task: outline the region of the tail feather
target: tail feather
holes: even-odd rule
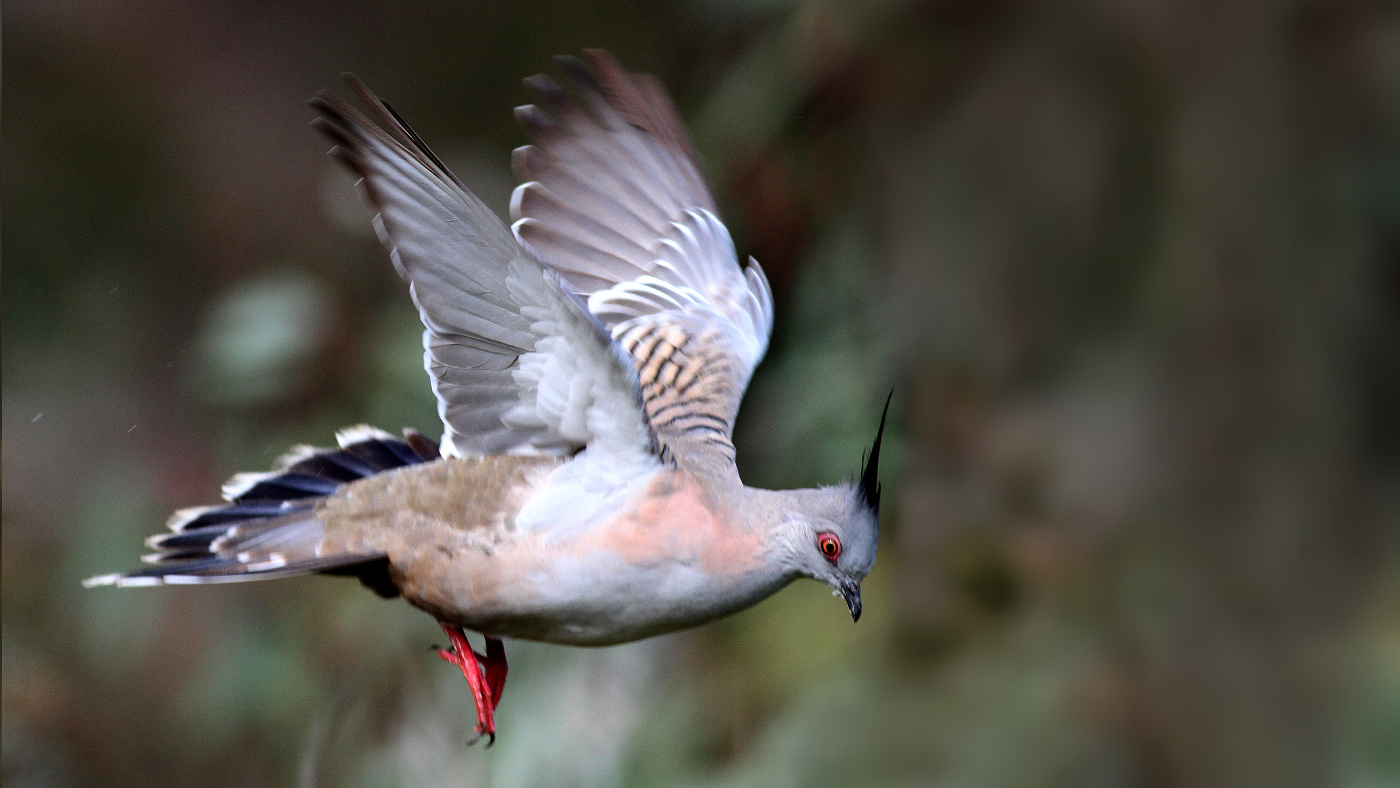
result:
[[[167,524],[172,532],[192,531],[211,526],[265,517],[272,517],[284,514],[297,507],[291,502],[284,501],[195,507],[179,510],[170,519]],[[147,543],[162,538],[167,535],[157,535],[150,538]],[[311,503],[301,503],[301,508],[310,508]]]
[[[248,501],[276,501],[293,500],[310,497],[323,497],[334,493],[341,481],[293,472],[282,472],[273,474],[251,473],[239,473],[224,486],[225,497],[236,503]]]
[[[414,431],[407,431],[403,440],[369,427],[355,427],[338,433],[339,449],[297,448],[280,459],[277,470],[268,473],[238,474],[223,488],[227,505],[189,508],[174,513],[168,524],[171,532],[150,537],[146,544],[156,551],[142,559],[153,565],[142,570],[98,576],[84,581],[85,586],[107,585],[130,586],[244,581],[316,572],[355,575],[382,596],[397,594],[387,571],[387,559],[379,553],[322,555],[323,526],[316,516],[316,503],[346,483],[400,467],[437,460],[438,446]]]

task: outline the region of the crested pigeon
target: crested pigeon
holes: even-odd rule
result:
[[[606,52],[586,51],[585,59],[559,58],[571,89],[541,75],[527,80],[540,102],[516,111],[533,144],[515,150],[512,164],[523,182],[513,193],[509,228],[454,176],[388,104],[351,76],[346,78],[380,125],[325,91],[310,102],[320,116],[312,123],[335,143],[330,153],[355,173],[375,213],[374,226],[422,318],[426,365],[444,428],[440,445],[409,429],[401,439],[365,426],[341,431],[336,449],[295,448],[270,473],[238,474],[223,489],[227,504],[176,511],[166,533],[149,538],[148,569],[91,578],[84,585],[134,586],[256,580],[308,573],[354,575],[383,596],[399,596],[437,618],[452,644],[438,655],[461,668],[477,708],[476,736],[495,737],[494,714],[507,674],[502,637],[577,645],[615,644],[690,627],[748,608],[801,576],[820,580],[844,599],[854,620],[861,614],[860,585],[875,561],[879,501],[878,462],[885,415],[861,474],[849,483],[816,489],[773,491],[746,487],[737,475],[731,433],[742,394],[767,345],[773,322],[772,291],[756,260],[741,267],[676,111],[656,77],[629,73]],[[475,653],[464,630],[485,636],[486,654]]]

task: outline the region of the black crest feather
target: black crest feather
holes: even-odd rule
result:
[[[862,471],[858,487],[859,494],[870,509],[878,516],[881,496],[881,486],[878,479],[878,465],[883,433],[893,391],[891,390],[883,409],[879,427],[868,458]]]

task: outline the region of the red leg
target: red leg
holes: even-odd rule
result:
[[[464,632],[460,627],[444,622],[439,622],[451,643],[451,648],[437,648],[439,657],[459,667],[470,686],[478,716],[473,743],[484,735],[489,737],[488,746],[495,741],[494,713],[495,699],[499,698],[499,689],[488,683],[488,676],[480,661],[486,659],[474,651],[467,640]],[[499,641],[494,641],[500,654],[501,669],[500,682],[504,682],[504,653]],[[492,651],[491,642],[488,638],[488,654]]]
[[[484,670],[486,682],[490,690],[491,701],[493,708],[498,705],[502,694],[508,671],[508,667],[502,642],[496,638],[486,637],[486,654],[484,658]]]

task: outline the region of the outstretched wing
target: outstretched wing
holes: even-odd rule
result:
[[[546,264],[560,272],[633,359],[638,369],[647,416],[659,439],[669,448],[714,449],[732,457],[731,430],[746,384],[766,349],[773,322],[770,286],[756,260],[740,268],[731,238],[722,223],[674,107],[656,77],[628,73],[608,54],[592,49],[586,52],[587,64],[571,57],[558,60],[570,78],[573,96],[545,75],[527,79],[542,105],[519,107],[516,115],[535,143],[516,150],[513,163],[522,182],[511,203],[514,233]]]
[[[558,277],[521,247],[509,229],[457,180],[395,112],[352,77],[348,78],[361,99],[381,117],[382,129],[339,98],[326,92],[311,101],[322,116],[313,123],[337,144],[332,152],[362,178],[361,183],[376,213],[375,228],[409,289],[424,324],[425,359],[445,429],[442,445],[444,455],[511,453],[570,454],[581,449],[651,455],[656,443],[643,414],[635,370],[602,325]]]

